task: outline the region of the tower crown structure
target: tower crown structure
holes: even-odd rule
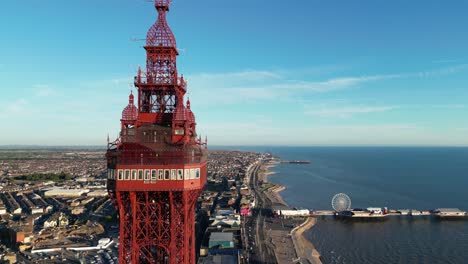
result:
[[[139,68],[133,82],[139,94],[136,99],[132,92],[129,96],[129,102],[122,112],[120,137],[116,140],[108,143],[107,159],[108,167],[108,192],[118,211],[120,228],[119,263],[129,264],[150,263],[195,263],[195,227],[194,222],[195,204],[206,182],[207,141],[202,142],[196,131],[195,116],[190,107],[190,100],[184,105],[184,97],[187,92],[187,83],[183,76],[178,75],[176,61],[178,55],[175,38],[166,20],[166,14],[169,10],[170,0],[156,0],[155,5],[158,15],[157,22],[148,30],[146,46],[146,70]]]
[[[170,2],[169,0],[155,0],[155,7],[158,13],[158,18],[155,24],[152,26],[148,32],[146,42],[146,46],[154,46],[171,47],[176,48],[176,41],[174,35],[167,22],[166,17],[166,13],[169,12]]]
[[[127,122],[131,123],[135,122],[138,118],[138,110],[134,104],[134,97],[132,92],[129,96],[129,103],[124,109],[122,112],[122,117],[121,121],[124,123],[128,123]]]

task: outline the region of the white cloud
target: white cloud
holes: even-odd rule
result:
[[[127,88],[127,86],[130,91],[130,87],[133,87],[134,80],[134,76],[130,76],[126,77],[120,77],[105,79],[89,81],[84,82],[79,84],[80,90],[85,91],[91,91],[94,95],[96,90],[97,89],[101,90],[105,89],[109,90],[116,91],[115,88]]]
[[[321,105],[303,110],[304,105],[314,105],[300,100],[313,98],[313,95],[356,87],[368,83],[394,79],[431,77],[454,73],[467,69],[467,65],[462,65],[433,71],[399,74],[349,76],[325,79],[317,79],[305,74],[309,79],[302,79],[292,71],[249,70],[245,71],[220,73],[204,73],[188,76],[190,97],[194,108],[202,105],[211,107],[200,110],[195,109],[195,113],[210,112],[205,118],[212,122],[204,122],[200,118],[199,128],[209,132],[210,142],[214,144],[251,145],[261,144],[302,145],[340,145],[353,144],[357,145],[380,144],[430,144],[437,142],[448,144],[468,144],[465,130],[461,129],[438,134],[431,128],[425,129],[409,124],[358,124],[346,126],[333,125],[329,122],[315,123],[310,117],[303,118],[305,114],[326,117],[345,117],[375,113],[380,113],[414,106],[368,105],[354,105],[347,100],[339,102],[328,101],[330,105]],[[76,88],[60,95],[67,99],[50,105],[48,110],[42,109],[41,118],[67,124],[65,128],[68,132],[80,130],[78,126],[93,126],[98,133],[104,135],[109,131],[117,131],[120,112],[127,103],[128,94],[134,78],[130,76],[76,84]],[[28,116],[31,122],[38,120],[28,111],[29,102],[23,98],[13,102],[0,104],[0,118],[14,118],[18,116]],[[48,85],[36,85],[36,96],[48,96],[57,92]],[[276,107],[282,117],[269,117],[270,108],[262,111],[257,103],[268,102],[267,107]],[[429,107],[461,109],[468,106],[463,104],[420,106]],[[265,117],[257,119],[255,115],[266,115],[273,120],[265,123]],[[297,114],[301,115],[301,123],[294,124],[291,119],[299,119]],[[319,100],[330,100],[328,95],[323,97]],[[233,103],[233,107],[218,107]],[[76,98],[90,98],[81,102]],[[95,120],[93,124],[89,124],[90,117]],[[246,106],[247,101],[255,104]],[[26,98],[32,102],[34,98]],[[293,103],[290,109],[288,103]]]
[[[27,104],[28,106],[28,101],[22,98],[11,102],[7,103],[1,108],[0,109],[0,117],[13,118],[18,115],[26,112]]]
[[[448,75],[458,73],[464,71],[468,69],[468,64],[461,64],[459,65],[451,66],[429,71],[423,71],[416,73],[405,74],[401,76],[404,77],[408,77],[406,78],[417,77],[422,78],[435,77]]]
[[[35,90],[36,96],[43,97],[53,96],[56,95],[56,91],[53,89],[48,85],[40,84],[36,84],[38,85],[34,85],[33,88]]]
[[[277,145],[300,146],[314,145],[329,146],[405,146],[468,146],[468,137],[466,137],[466,129],[447,129],[443,131],[435,131],[429,128],[409,123],[354,124],[352,125],[321,125],[307,124],[303,126],[289,125],[278,126],[274,123],[264,122],[261,120],[246,122],[230,122],[226,120],[225,121],[201,126],[208,132],[209,145]]]
[[[279,84],[274,84],[269,86],[269,88],[276,89],[299,90],[309,91],[314,92],[326,92],[348,88],[357,85],[368,82],[387,79],[395,78],[399,78],[399,75],[376,75],[374,76],[348,77],[344,77],[334,78],[323,81],[312,82],[308,81],[304,81],[292,80]]]
[[[243,71],[241,72],[236,72],[209,74],[205,73],[189,76],[189,80],[195,83],[214,84],[220,87],[243,88],[239,86],[251,86],[253,82],[258,85],[250,88],[289,89],[300,89],[318,92],[323,92],[341,89],[356,85],[362,83],[379,80],[402,77],[399,75],[379,75],[371,76],[349,77],[344,77],[334,78],[323,81],[309,81],[289,79],[287,75],[283,75],[280,73],[268,71]]]
[[[344,89],[368,82],[401,77],[398,75],[382,75],[351,77],[345,77],[333,78],[322,81],[310,81],[290,79],[288,75],[284,73],[272,71],[241,71],[239,72],[216,73],[212,74],[205,73],[188,76],[190,94],[195,96],[197,101],[201,104],[215,104],[238,103],[253,100],[272,100],[289,98],[298,93],[317,92],[321,93]]]
[[[431,62],[437,64],[450,63],[454,63],[458,61],[459,60],[451,59],[440,59],[438,60],[434,60]]]
[[[448,104],[446,105],[435,105],[431,107],[435,108],[452,109],[462,109],[467,108],[467,105],[461,104]]]
[[[276,124],[259,120],[248,122],[230,122],[226,121],[213,124],[201,125],[205,131],[209,131],[208,137],[210,144],[217,145],[294,145],[300,146],[309,145],[411,145],[458,144],[468,144],[468,139],[460,141],[461,133],[454,133],[453,140],[447,140],[444,136],[433,134],[425,129],[414,124],[367,124],[345,125],[316,125],[312,124],[299,127],[294,125],[277,126]]]
[[[248,70],[246,71],[233,72],[217,73],[202,73],[191,76],[189,78],[198,79],[202,79],[210,81],[216,80],[221,82],[238,81],[255,81],[273,79],[280,79],[284,77],[280,74],[272,71],[264,70]]]
[[[194,96],[199,103],[207,105],[245,102],[251,100],[283,100],[293,97],[297,97],[298,93],[323,93],[342,90],[361,85],[366,83],[394,79],[419,78],[430,78],[453,74],[463,71],[468,70],[468,63],[429,71],[424,71],[409,73],[370,75],[339,77],[315,81],[293,78],[293,71],[248,70],[244,71],[220,73],[202,73],[188,76],[190,94]]]
[[[371,106],[351,106],[349,107],[323,107],[323,108],[307,110],[304,114],[317,116],[322,117],[339,117],[343,118],[345,117],[349,117],[356,114],[364,114],[369,113],[384,112],[394,110],[399,107],[393,106],[377,106],[379,107]]]

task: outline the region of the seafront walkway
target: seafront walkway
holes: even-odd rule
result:
[[[253,252],[250,256],[250,263],[277,263],[281,264],[300,263],[321,263],[320,256],[310,241],[309,242],[302,234],[313,226],[316,220],[315,218],[301,217],[293,219],[289,219],[279,218],[273,215],[272,207],[279,204],[286,206],[286,204],[278,194],[284,187],[278,186],[271,188],[265,188],[266,177],[270,172],[266,171],[271,164],[264,161],[259,161],[252,165],[247,172],[247,176],[250,188],[254,192],[255,196],[256,205],[252,215],[252,224],[249,226],[255,235],[255,243]]]
[[[249,260],[250,263],[277,263],[276,258],[271,246],[265,236],[265,219],[270,213],[271,215],[271,210],[269,210],[267,205],[268,201],[261,190],[260,192],[259,179],[258,181],[260,167],[264,164],[260,161],[255,164],[248,169],[247,174],[247,178],[249,179],[249,183],[250,189],[254,192],[256,199],[256,204],[255,208],[252,213],[252,218],[251,225],[248,227],[252,230],[255,237],[255,242],[252,248],[254,253],[250,255]]]
[[[306,260],[312,264],[322,264],[322,261],[320,259],[320,254],[315,248],[310,241],[309,241],[303,236],[304,232],[310,229],[316,224],[317,220],[315,217],[309,217],[305,222],[291,231],[291,235],[297,255],[300,260]]]

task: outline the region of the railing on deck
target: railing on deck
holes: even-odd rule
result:
[[[179,151],[163,152],[159,153],[150,150],[148,151],[139,149],[141,150],[112,150],[107,152],[108,161],[114,165],[182,165],[199,164],[205,162],[207,158],[206,151],[202,150],[194,151],[192,155],[192,150]]]

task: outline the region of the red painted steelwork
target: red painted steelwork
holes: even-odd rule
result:
[[[158,20],[148,31],[145,49],[147,53],[146,64],[146,71],[139,69],[135,81],[135,86],[138,90],[137,106],[134,105],[134,95],[130,94],[128,106],[122,112],[120,137],[115,141],[108,144],[107,158],[108,164],[108,189],[110,197],[118,210],[120,226],[119,264],[165,263],[180,263],[195,264],[195,207],[197,199],[206,182],[207,139],[204,143],[197,137],[195,116],[190,107],[190,100],[184,105],[184,96],[187,91],[187,83],[182,76],[178,76],[176,62],[178,54],[175,38],[166,20],[166,14],[169,10],[170,0],[155,0],[155,6],[158,12]]]

